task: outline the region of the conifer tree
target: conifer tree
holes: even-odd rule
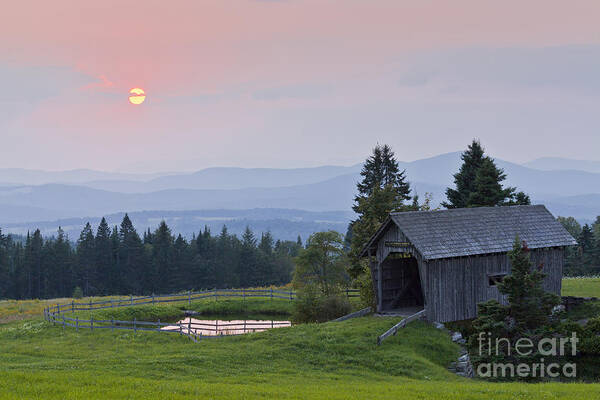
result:
[[[145,272],[150,285],[146,289],[156,293],[162,289],[168,292],[175,289],[174,284],[174,275],[173,256],[174,258],[173,247],[174,241],[170,229],[163,219],[152,236],[153,240],[152,247],[152,270]]]
[[[373,154],[366,160],[361,172],[362,180],[357,186],[358,194],[355,198],[353,209],[359,217],[352,224],[350,252],[351,263],[348,272],[353,279],[357,277],[366,270],[359,260],[359,252],[366,243],[392,211],[399,211],[408,209],[404,202],[410,199],[410,186],[406,179],[404,170],[400,173],[398,163],[394,157],[394,153],[388,145],[374,147]]]
[[[112,277],[114,273],[113,266],[113,254],[110,235],[111,235],[110,229],[105,218],[103,217],[97,229],[94,248],[95,248],[94,259],[95,268],[99,278],[97,283],[98,293],[103,294],[109,294],[116,293],[112,290],[111,286],[113,279]]]
[[[441,203],[443,207],[450,208],[463,208],[468,206],[469,199],[471,195],[475,190],[475,180],[477,172],[484,160],[484,150],[478,140],[473,140],[466,150],[461,156],[463,163],[458,173],[454,174],[455,189],[448,188],[446,191],[448,202]]]
[[[87,222],[77,242],[77,274],[78,286],[82,288],[83,293],[86,297],[97,293],[96,288],[97,277],[96,272],[95,247],[95,240],[90,223]]]
[[[508,253],[511,265],[511,273],[505,277],[498,287],[501,293],[508,296],[508,315],[514,319],[517,330],[523,330],[534,329],[547,324],[553,307],[560,303],[560,296],[545,291],[542,286],[545,275],[543,271],[543,264],[534,266],[530,259],[529,250],[524,242],[517,237],[514,243],[512,251]]]
[[[527,205],[531,203],[529,196],[522,192],[517,193],[514,187],[503,187],[502,182],[507,178],[503,170],[497,167],[493,159],[484,155],[484,150],[478,140],[474,140],[461,156],[463,163],[458,173],[454,174],[455,189],[447,188],[446,193],[448,201],[441,204],[448,209],[456,208],[490,206],[517,205]]]

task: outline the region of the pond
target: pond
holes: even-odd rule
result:
[[[164,330],[180,331],[185,334],[193,334],[205,336],[237,335],[255,332],[260,332],[272,329],[291,326],[291,321],[269,320],[204,320],[188,317],[173,324],[162,328]]]

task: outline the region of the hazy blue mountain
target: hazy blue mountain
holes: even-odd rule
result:
[[[71,216],[98,216],[123,211],[156,210],[231,209],[264,208],[289,208],[319,211],[350,210],[354,194],[357,174],[349,174],[313,184],[274,188],[255,188],[228,190],[207,190],[179,189],[163,190],[151,193],[120,193],[94,189],[82,186],[52,184],[35,186],[0,187],[0,223],[8,221],[32,221],[41,219],[37,216],[32,219],[27,208],[20,212],[12,207],[8,210],[5,206],[16,206],[46,209],[53,213],[67,213]]]
[[[206,226],[214,233],[218,233],[224,225],[228,226],[228,232],[240,235],[248,225],[256,233],[270,231],[276,239],[295,240],[299,234],[304,241],[313,232],[333,229],[345,233],[347,226],[353,215],[350,211],[318,212],[311,212],[303,210],[281,209],[252,209],[248,210],[202,210],[180,211],[152,211],[130,212],[129,216],[140,233],[148,229],[155,230],[161,220],[165,220],[173,231],[189,238],[196,234]],[[71,240],[76,240],[86,222],[90,222],[95,230],[100,222],[100,216],[92,218],[71,218],[52,221],[38,221],[26,223],[14,223],[3,226],[3,231],[23,235],[32,230],[39,228],[45,236],[56,235],[57,227],[61,226]],[[116,213],[105,216],[110,226],[119,225],[125,213]]]
[[[48,171],[31,169],[13,168],[0,168],[0,185],[16,184],[25,185],[37,185],[51,183],[78,184],[91,181],[106,180],[126,180],[130,181],[149,180],[165,174],[166,173],[146,174],[135,174],[108,172],[85,169],[80,169],[61,171]]]
[[[269,208],[301,209],[312,211],[350,211],[355,193],[355,184],[360,178],[360,165],[347,167],[331,166],[295,169],[241,168],[209,168],[195,173],[166,175],[142,181],[124,180],[92,181],[81,184],[0,185],[0,224],[49,220],[68,217],[94,217],[126,211],[161,210],[236,209]],[[555,214],[576,216],[581,219],[592,219],[599,214],[600,173],[571,170],[548,171],[531,168],[497,159],[498,164],[508,175],[507,183],[530,194],[535,203],[547,203]],[[453,175],[460,167],[460,151],[415,161],[399,163],[405,169],[414,191],[423,198],[426,192],[433,193],[434,206],[445,200],[445,189],[453,184]],[[115,190],[99,189],[93,185],[111,187]]]
[[[522,164],[525,166],[536,169],[549,171],[556,170],[577,170],[596,173],[600,173],[600,161],[582,160],[577,160],[554,157],[544,157]]]
[[[155,178],[147,181],[111,180],[93,181],[84,183],[84,185],[92,188],[125,193],[146,193],[170,189],[225,189],[262,188],[282,187],[316,183],[340,176],[360,172],[361,164],[348,167],[344,166],[326,166],[310,168],[283,169],[267,168],[240,168],[228,167],[208,168],[192,173],[171,174]]]

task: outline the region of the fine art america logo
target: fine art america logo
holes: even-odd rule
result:
[[[557,378],[561,376],[568,378],[576,378],[576,363],[557,363],[559,357],[576,356],[576,348],[578,340],[576,332],[572,332],[572,337],[548,338],[541,338],[536,345],[530,338],[519,338],[513,345],[508,338],[493,338],[491,333],[480,332],[478,337],[479,349],[479,356],[484,358],[503,357],[527,358],[533,356],[537,353],[540,357],[534,362],[530,363],[522,362],[517,363],[505,362],[485,362],[478,365],[476,372],[479,377],[488,378],[546,378]],[[550,358],[553,362],[546,363],[544,357]]]

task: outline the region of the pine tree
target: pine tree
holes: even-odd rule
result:
[[[142,293],[144,272],[145,263],[144,256],[144,250],[142,241],[126,213],[120,225],[119,234],[119,257],[121,273],[120,280],[123,288],[131,293]]]
[[[258,273],[257,242],[256,237],[248,225],[246,228],[242,236],[241,253],[236,271],[239,277],[240,287],[248,287],[257,285],[259,280]]]
[[[98,293],[107,295],[117,293],[112,287],[115,272],[114,267],[113,253],[110,236],[111,232],[109,227],[105,218],[103,217],[97,229],[94,248],[95,248],[94,259],[95,269],[98,275],[97,287]]]
[[[462,208],[467,207],[471,193],[475,191],[475,180],[477,171],[482,165],[484,158],[484,150],[478,140],[474,140],[471,144],[461,156],[463,163],[458,173],[454,174],[454,181],[456,189],[447,188],[446,192],[448,201],[441,204],[448,209],[455,208]]]
[[[503,187],[502,182],[507,178],[503,170],[497,167],[493,159],[484,155],[484,150],[478,140],[474,140],[468,148],[461,156],[463,163],[459,172],[454,175],[455,189],[447,188],[446,193],[448,201],[441,204],[448,209],[457,208],[488,206],[527,205],[531,203],[529,196],[522,192],[517,193],[514,187]]]
[[[473,190],[468,197],[467,206],[470,207],[493,206],[501,205],[511,194],[511,189],[504,189],[500,182],[506,179],[506,176],[500,168],[499,170],[490,158],[485,157],[482,162],[476,173]]]
[[[145,289],[156,293],[160,291],[170,292],[175,289],[174,285],[175,271],[173,259],[174,255],[173,249],[174,241],[170,230],[165,221],[163,220],[153,235],[152,254],[152,273],[145,271],[149,281],[149,286]]]
[[[533,266],[530,260],[529,250],[524,243],[517,237],[514,242],[513,249],[508,255],[511,263],[511,273],[505,277],[498,287],[501,293],[508,296],[508,315],[514,319],[516,330],[532,330],[549,323],[549,318],[553,307],[560,303],[560,296],[544,291],[543,282],[545,275],[543,271],[543,265]]]
[[[2,234],[2,230],[0,228],[0,299],[9,298],[12,294],[10,279],[11,277],[9,254],[11,244],[10,242],[10,238]]]
[[[369,239],[381,225],[392,211],[400,211],[410,209],[403,203],[410,199],[410,186],[406,179],[404,171],[399,172],[398,162],[394,159],[394,154],[388,145],[374,147],[373,154],[366,160],[361,173],[363,179],[357,186],[358,194],[355,198],[353,209],[359,217],[352,224],[350,252],[351,263],[349,269],[350,276],[355,278],[365,271],[365,267],[359,259],[359,254],[363,247]]]
[[[71,295],[74,286],[73,261],[73,256],[70,242],[63,229],[59,226],[57,233],[57,237],[53,244],[54,249],[55,265],[61,276],[59,296],[67,297]]]
[[[89,296],[97,293],[97,289],[96,285],[97,281],[95,251],[95,238],[90,223],[87,222],[77,242],[77,285],[81,287],[84,295]]]

